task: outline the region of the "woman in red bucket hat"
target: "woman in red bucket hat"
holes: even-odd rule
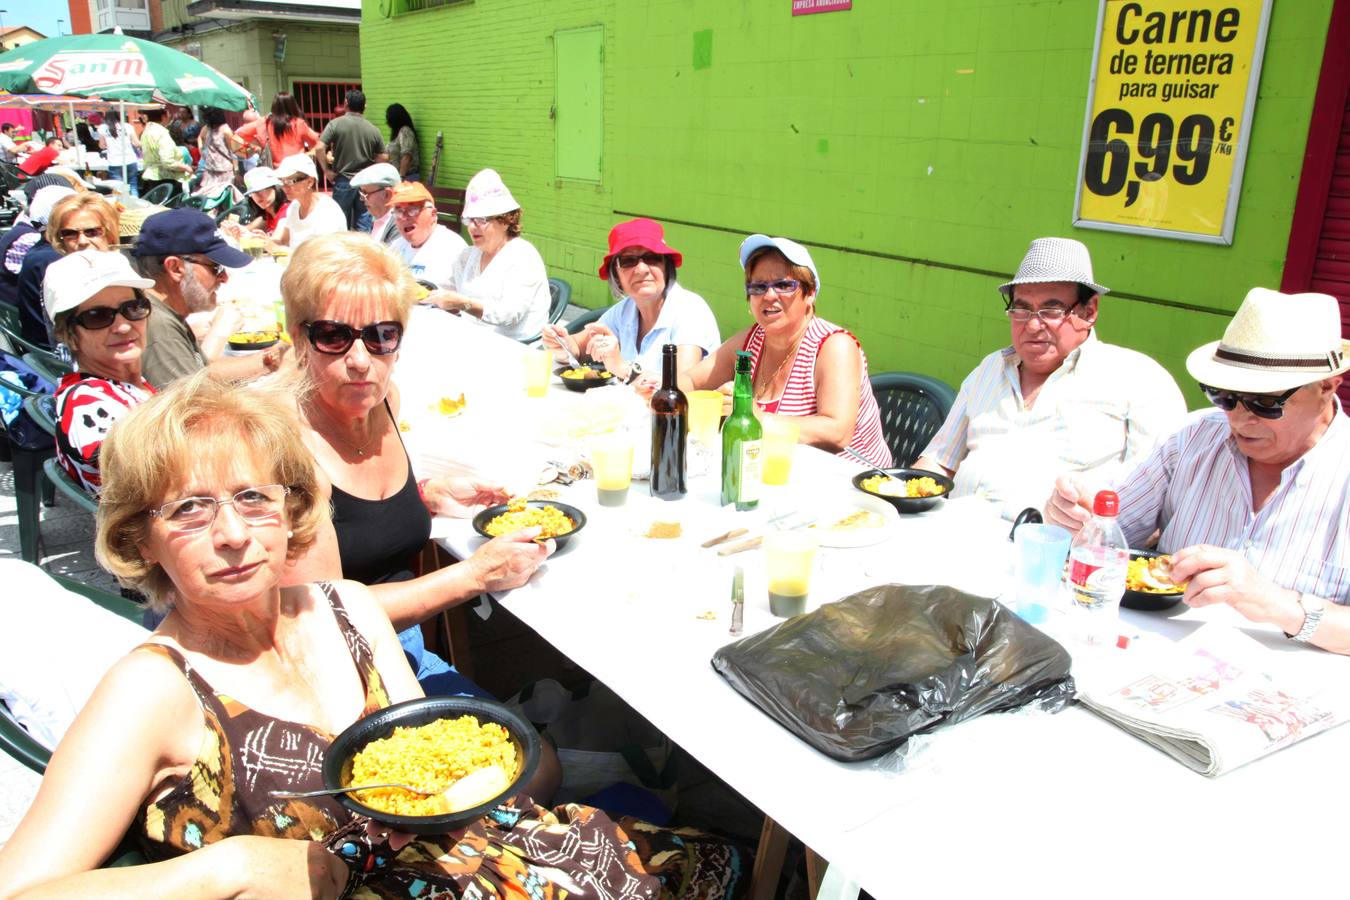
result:
[[[608,282],[617,302],[596,322],[577,335],[568,335],[563,326],[546,325],[542,332],[543,346],[560,353],[564,346],[577,356],[587,355],[630,384],[644,371],[659,372],[662,345],[673,342],[678,348],[680,369],[692,366],[720,345],[720,337],[714,316],[703,298],[676,283],[676,270],[682,263],[682,255],[665,242],[662,226],[649,218],[638,218],[618,223],[609,232],[609,249],[597,275]]]

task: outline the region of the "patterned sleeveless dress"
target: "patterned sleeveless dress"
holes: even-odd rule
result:
[[[521,794],[462,831],[444,836],[420,837],[398,849],[391,867],[370,881],[349,883],[349,896],[376,898],[460,897],[547,900],[602,898],[629,900],[669,897],[727,898],[744,893],[749,873],[737,847],[691,829],[660,829],[628,818],[618,825],[599,810],[575,804],[548,811]],[[362,821],[331,798],[280,801],[269,796],[271,790],[301,791],[322,788],[321,761],[334,736],[313,727],[266,716],[226,695],[216,692],[176,649],[157,644],[143,644],[137,651],[158,653],[173,662],[184,675],[200,702],[206,726],[199,755],[187,774],[162,798],[148,802],[138,818],[137,830],[148,859],[166,859],[239,833],[322,842]],[[368,643],[351,622],[332,584],[318,584],[332,608],[366,692],[363,716],[390,704]]]
[[[844,329],[814,315],[806,328],[794,357],[782,395],[777,401],[755,402],[761,412],[786,416],[808,416],[818,413],[814,379],[817,355],[825,340],[836,334],[844,334],[858,346],[861,358],[858,414],[849,447],[866,458],[876,467],[885,468],[892,466],[892,456],[884,438],[879,408],[870,384],[866,355],[856,337]],[[748,332],[743,349],[752,354],[752,378],[758,368],[764,345],[764,329],[758,323]]]

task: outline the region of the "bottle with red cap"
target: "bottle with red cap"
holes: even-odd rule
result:
[[[1118,523],[1119,499],[1114,491],[1104,490],[1096,494],[1093,505],[1094,518],[1081,529],[1071,545],[1067,577],[1070,599],[1070,611],[1074,633],[1087,643],[1108,644],[1115,643],[1119,606],[1125,588],[1129,556],[1129,548]]]

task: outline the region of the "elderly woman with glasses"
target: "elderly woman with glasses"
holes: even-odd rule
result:
[[[476,174],[467,185],[464,215],[473,242],[455,261],[449,290],[434,293],[425,301],[454,312],[466,313],[507,336],[519,340],[534,339],[549,319],[550,292],[545,265],[537,250],[520,236],[520,207],[497,173],[490,168]]]
[[[641,217],[614,225],[609,235],[609,252],[599,268],[599,277],[609,283],[612,295],[618,300],[602,317],[575,337],[558,325],[545,325],[542,331],[542,345],[561,354],[565,348],[577,357],[585,355],[603,363],[607,369],[631,384],[644,371],[659,374],[662,345],[669,343],[676,344],[679,369],[689,369],[721,344],[717,324],[704,299],[676,282],[676,270],[682,263],[682,254],[666,244],[660,223]]]
[[[310,237],[347,231],[346,217],[340,206],[327,194],[316,192],[317,172],[313,158],[304,154],[295,154],[284,159],[277,168],[275,174],[288,201],[285,214],[281,219],[273,236],[275,243],[295,248]]]
[[[141,373],[141,359],[145,346],[147,320],[152,310],[150,300],[140,292],[153,286],[153,281],[138,276],[120,253],[84,248],[56,261],[47,268],[44,287],[45,309],[53,324],[53,335],[71,350],[78,369],[63,377],[57,388],[55,415],[57,421],[56,452],[58,461],[75,482],[94,494],[100,489],[99,452],[111,426],[124,413],[156,393]]]
[[[334,898],[476,897],[488,900],[522,897],[702,898],[729,898],[744,887],[748,868],[733,846],[686,829],[670,832],[577,804],[545,810],[527,785],[490,814],[449,835],[400,835],[352,813],[331,797],[277,798],[273,791],[300,792],[323,788],[323,763],[334,736],[361,717],[423,694],[373,591],[350,580],[287,585],[287,561],[313,552],[328,520],[321,478],[295,422],[293,404],[274,390],[230,386],[201,372],[136,408],[119,423],[104,449],[105,486],[99,507],[96,551],[101,564],[167,615],[151,635],[111,668],[57,747],[32,806],[0,853],[1,895]],[[129,831],[153,861],[129,868],[98,868]]]
[[[752,387],[757,414],[798,417],[800,441],[843,456],[846,447],[864,456],[874,467],[890,467],[892,456],[885,442],[878,407],[870,385],[866,358],[859,342],[850,332],[815,315],[820,279],[807,248],[786,238],[752,234],[742,243],[739,258],[745,274],[745,289],[754,325],[737,333],[696,366],[681,373],[682,388],[729,390],[738,350],[752,355]]]
[[[461,478],[416,479],[398,428],[400,398],[391,378],[417,286],[398,257],[365,234],[346,232],[314,239],[297,250],[282,279],[282,291],[299,369],[308,379],[299,404],[306,442],[313,452],[322,498],[332,505],[333,521],[322,523],[312,549],[295,565],[294,580],[346,577],[373,586],[429,690],[447,694],[477,690],[439,658],[423,649],[420,623],[483,592],[508,589],[525,583],[554,546],[534,543],[538,528],[489,541],[466,561],[416,578],[417,558],[430,536],[433,515],[463,515],[468,508],[509,499],[501,487]]]
[[[25,256],[19,272],[17,294],[20,311],[21,336],[42,347],[52,347],[48,322],[43,311],[43,278],[48,266],[63,255],[89,248],[105,251],[117,248],[120,220],[117,208],[100,194],[85,191],[75,192],[65,188],[46,187],[34,197],[31,214],[46,223],[43,238]]]

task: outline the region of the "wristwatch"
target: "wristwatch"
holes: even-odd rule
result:
[[[628,376],[625,380],[624,384],[630,384],[640,376],[642,372],[640,365],[635,361],[630,364],[630,371]]]
[[[1305,619],[1301,628],[1296,634],[1288,635],[1291,640],[1301,643],[1309,643],[1320,625],[1325,609],[1325,602],[1322,598],[1303,592],[1299,594],[1299,603],[1305,614]]]

